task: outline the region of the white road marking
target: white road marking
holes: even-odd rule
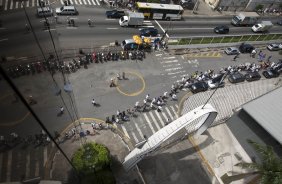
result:
[[[172,110],[176,118],[178,118],[178,113],[177,115],[176,111],[173,106],[170,106],[170,107]]]
[[[30,152],[28,152],[26,156],[26,166],[25,173],[25,177],[28,178],[30,177]]]
[[[173,28],[173,30],[198,30],[196,29],[201,30],[202,29],[207,30],[211,30],[214,28],[206,28],[200,27],[198,28]]]
[[[166,71],[173,71],[178,70],[184,68],[182,67],[176,67],[174,68],[170,68],[164,70]]]
[[[161,59],[174,59],[176,57],[174,56],[170,57],[164,57]]]
[[[139,27],[146,28],[155,27],[153,25],[151,26],[147,25],[149,26],[147,26],[144,25]]]
[[[19,8],[19,2],[17,1],[16,0],[15,9]]]
[[[79,4],[82,4],[82,2],[83,1],[79,0]]]
[[[171,63],[178,62],[178,60],[172,60],[168,61],[160,61],[160,63]]]
[[[147,23],[151,23],[151,21],[145,20],[142,22]]]
[[[149,125],[149,126],[153,132],[154,134],[155,132],[155,131],[152,125],[152,124],[149,119],[147,115],[145,113],[144,116],[146,121]]]
[[[78,4],[77,0],[74,0],[75,4]]]
[[[169,38],[169,36],[159,23],[156,19],[155,21],[163,32],[166,33],[166,37]]]
[[[12,181],[11,180],[11,176],[12,164],[12,150],[8,151],[7,165],[6,180],[8,182]]]
[[[13,1],[14,0],[10,1],[10,9],[13,9]]]
[[[168,107],[163,108],[166,110],[171,120],[175,120],[174,119],[171,113],[170,114],[170,109],[169,111]]]
[[[1,39],[0,42],[3,41],[7,41],[9,39],[7,38],[3,39]]]
[[[65,27],[68,29],[79,29],[76,27]]]
[[[149,112],[149,113],[151,117],[153,120],[153,122],[156,126],[159,131],[161,129],[156,120],[152,113],[152,111]],[[157,111],[157,113],[158,113],[158,112]]]
[[[164,54],[156,54],[156,56],[162,56]]]
[[[113,30],[117,30],[119,28],[107,28],[105,29]]]
[[[60,0],[61,4],[64,5],[64,4],[63,0]]]
[[[39,176],[39,160],[36,160],[35,167],[35,175],[34,173],[35,177],[37,177]]]
[[[26,2],[26,7],[29,7],[29,1]]]
[[[99,4],[100,6],[100,1],[99,3],[100,0],[96,0],[98,6]]]
[[[72,0],[70,0],[70,3],[73,5],[74,4]]]
[[[89,0],[87,0],[89,4],[90,5],[91,5],[91,1]]]
[[[96,5],[95,0],[92,0],[93,5]]]
[[[48,153],[47,150],[47,146],[45,146],[43,152],[44,150],[43,154],[44,158],[43,162],[44,168],[45,166],[48,158],[48,154],[47,156]]]
[[[50,29],[50,31],[53,31],[57,29],[55,29]],[[47,29],[43,31],[47,32],[49,30]]]
[[[178,66],[182,64],[179,63],[177,64],[164,65],[162,66],[166,68],[167,67]]]
[[[167,122],[168,118],[164,112],[162,112],[162,114]]]
[[[166,126],[165,125],[161,117],[160,116],[159,112],[156,112],[156,114],[162,125],[162,126]]]
[[[36,0],[32,0],[32,7],[34,7],[35,3]],[[37,0],[37,1],[38,1],[39,0]]]
[[[187,71],[177,71],[179,72],[172,73],[168,73],[168,75],[173,75],[181,73],[185,73]]]
[[[84,4],[87,5],[87,4],[86,0],[83,0]]]
[[[5,10],[7,10],[8,4],[8,0],[4,1],[6,2],[5,5],[4,11]]]
[[[25,4],[25,2],[23,0],[20,4],[22,6],[20,6],[22,9]]]
[[[134,140],[136,143],[140,142],[137,138],[137,137],[134,132],[132,132],[132,136]]]
[[[121,127],[124,133],[128,138],[129,140],[130,138],[130,137],[125,127],[123,127],[125,126],[121,124]]]
[[[134,123],[135,126],[137,130],[141,137],[143,137],[143,134],[141,130],[138,125],[138,123]]]

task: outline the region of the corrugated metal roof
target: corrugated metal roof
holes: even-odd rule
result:
[[[279,88],[268,93],[244,105],[243,104],[243,109],[259,124],[271,135],[281,144],[282,144],[282,87]]]

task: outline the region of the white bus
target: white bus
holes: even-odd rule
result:
[[[148,19],[152,19],[171,20],[180,20],[182,17],[183,11],[184,11],[182,6],[178,5],[164,4],[153,3],[137,2],[136,5],[138,12],[142,12],[143,13],[145,18]]]

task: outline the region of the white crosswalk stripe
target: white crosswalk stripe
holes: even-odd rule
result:
[[[157,118],[158,118],[162,125],[162,126],[166,126],[165,125],[161,117],[160,118],[160,113],[155,111],[157,116]]]
[[[0,0],[0,7],[3,7],[3,10],[6,11],[20,8],[27,7],[39,7],[39,0],[28,0],[24,1],[6,0]],[[70,0],[71,5],[89,5],[100,6],[100,4],[99,0]],[[60,0],[59,2],[63,5],[64,5],[64,0]],[[46,5],[50,5],[50,1],[48,0],[46,3]],[[147,23],[145,24],[149,24],[151,25],[153,24]]]
[[[148,117],[147,114],[144,114],[144,117],[146,121],[149,125],[151,129],[153,132],[154,134],[156,132],[153,127],[151,122]]]
[[[154,123],[157,127],[158,130],[161,129],[154,116],[152,112],[150,111],[149,113],[151,117],[152,118]]]
[[[167,120],[169,119],[172,121],[176,119],[177,115],[178,105],[173,105],[171,106],[163,107],[163,111],[161,112],[156,111],[158,110],[150,111],[145,113],[139,114],[141,115],[137,118],[132,118],[129,123],[125,123],[120,125],[123,131],[126,136],[130,137],[131,141],[135,143],[135,144],[144,140],[143,136],[145,135],[148,137],[155,133],[163,127],[164,127]]]

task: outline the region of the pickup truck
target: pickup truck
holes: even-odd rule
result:
[[[118,19],[125,15],[125,12],[122,10],[112,10],[110,11],[106,11],[106,14],[107,18],[118,18]]]

